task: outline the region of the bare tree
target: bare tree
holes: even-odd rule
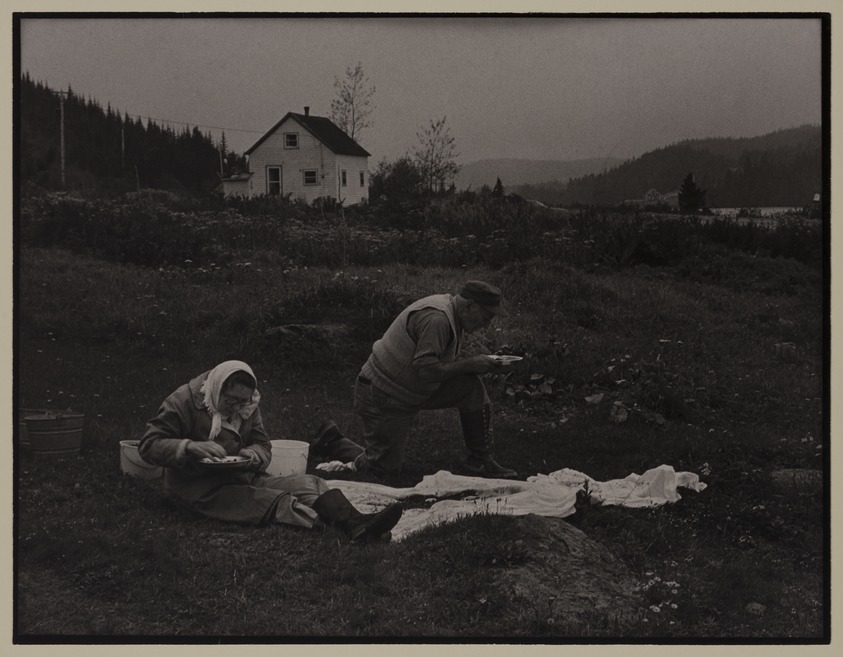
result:
[[[461,168],[456,161],[459,155],[456,150],[454,138],[450,134],[445,115],[441,119],[431,120],[430,125],[417,132],[419,144],[413,152],[413,157],[421,174],[424,188],[430,191],[441,191],[445,189],[447,183],[453,180]]]
[[[372,98],[376,90],[363,71],[362,65],[359,61],[354,68],[347,67],[343,81],[335,77],[334,86],[338,96],[331,103],[331,120],[342,129],[353,139],[358,139],[361,132],[373,124],[369,118],[374,108]]]

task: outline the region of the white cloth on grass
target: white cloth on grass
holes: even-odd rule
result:
[[[315,469],[323,472],[356,471],[356,467],[353,462],[344,463],[338,460],[331,461],[320,463],[315,466]]]
[[[671,466],[663,465],[639,475],[632,474],[624,479],[599,482],[575,470],[565,469],[546,475],[531,476],[525,481],[462,476],[444,470],[424,477],[415,487],[396,488],[374,483],[331,480],[328,484],[343,491],[355,506],[365,512],[374,512],[393,502],[421,496],[431,507],[406,509],[399,523],[392,529],[393,540],[398,541],[426,527],[438,525],[464,517],[480,514],[519,516],[528,514],[564,518],[574,513],[577,493],[587,488],[591,503],[635,507],[656,506],[681,499],[675,488],[686,487],[699,492],[707,487],[695,474],[686,472],[676,473]]]
[[[578,471],[565,468],[546,475],[539,474],[528,478],[528,481],[539,483],[551,483],[589,492],[591,504],[633,507],[651,507],[679,501],[681,497],[677,489],[683,487],[699,492],[704,491],[707,485],[699,480],[699,476],[689,472],[675,472],[672,466],[661,465],[640,475],[633,473],[622,479],[611,480],[603,482],[597,481]]]

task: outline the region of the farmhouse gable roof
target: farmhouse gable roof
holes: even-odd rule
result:
[[[348,155],[362,157],[370,157],[369,153],[328,118],[310,115],[309,113],[301,114],[289,112],[260,138],[255,144],[244,152],[248,155],[256,149],[267,139],[286,121],[291,118],[297,122],[317,139],[338,155]]]

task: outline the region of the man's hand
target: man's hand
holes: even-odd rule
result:
[[[502,367],[502,363],[499,361],[486,355],[477,355],[464,360],[465,364],[471,369],[470,373],[475,374],[481,374],[497,372],[501,371]]]
[[[500,372],[503,366],[501,362],[486,355],[479,355],[446,363],[440,362],[420,367],[417,371],[421,380],[427,382],[442,382],[463,375],[480,375],[493,372]]]
[[[218,442],[210,441],[192,441],[186,445],[186,452],[196,460],[200,460],[204,458],[213,457],[223,457],[227,456],[226,450]]]

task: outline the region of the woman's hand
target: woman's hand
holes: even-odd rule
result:
[[[260,458],[256,452],[252,449],[244,448],[239,451],[239,456],[250,459],[250,462],[244,467],[248,469],[257,469],[261,464]]]
[[[200,460],[204,458],[217,457],[223,457],[227,456],[226,450],[218,442],[210,441],[192,441],[187,444],[186,452],[196,460]]]

